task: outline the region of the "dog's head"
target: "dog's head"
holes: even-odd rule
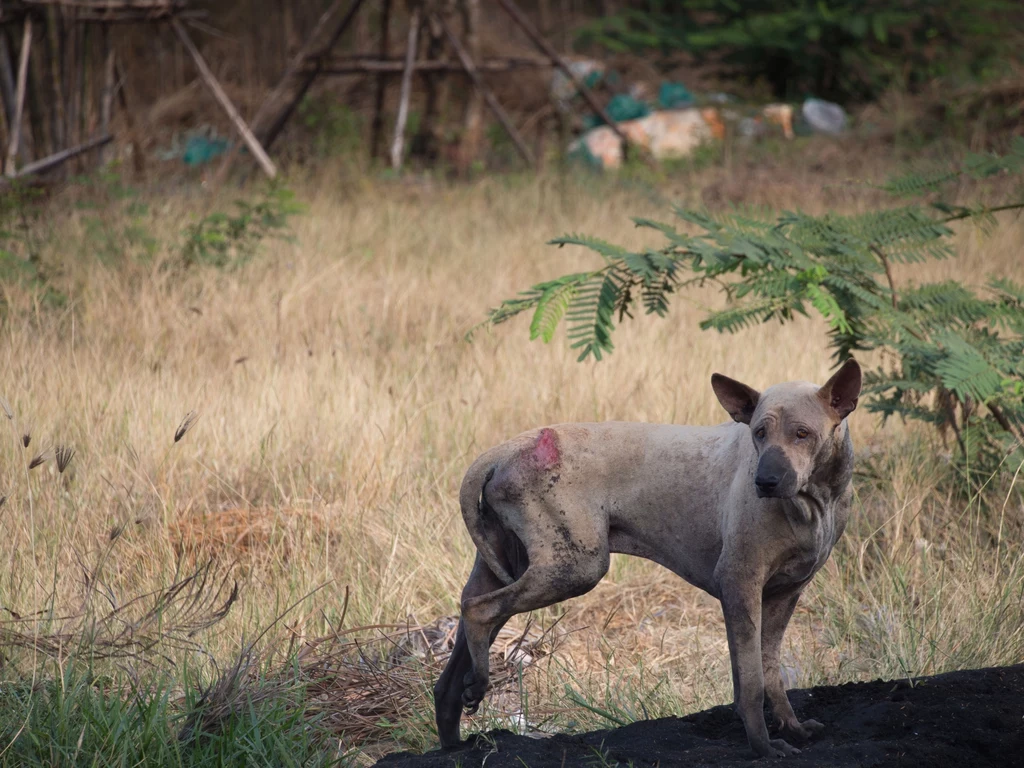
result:
[[[855,360],[850,359],[821,387],[805,382],[791,382],[773,386],[761,393],[746,385],[717,373],[712,376],[712,386],[721,404],[735,421],[749,425],[758,460],[755,482],[758,497],[792,498],[806,486],[817,466],[834,454],[837,441],[844,438],[845,430],[838,429],[843,421],[856,407],[861,388],[861,368]]]

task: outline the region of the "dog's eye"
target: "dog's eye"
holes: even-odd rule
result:
[[[805,429],[801,428],[796,431],[796,437],[799,439],[804,439],[808,437],[810,433]]]
[[[764,440],[766,433],[765,427],[761,427],[755,431],[755,436],[760,440]]]

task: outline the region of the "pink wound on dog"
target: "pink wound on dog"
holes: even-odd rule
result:
[[[536,440],[532,454],[533,458],[538,466],[543,469],[552,469],[560,463],[560,454],[558,437],[556,432],[552,429],[548,428],[543,428],[539,434]]]

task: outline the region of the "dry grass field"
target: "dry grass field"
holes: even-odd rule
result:
[[[474,556],[456,504],[461,475],[477,453],[529,427],[566,421],[615,419],[710,424],[726,419],[707,382],[714,370],[759,386],[796,378],[823,381],[831,367],[822,325],[815,318],[723,336],[697,329],[704,308],[719,300],[708,288],[679,296],[667,320],[643,318],[621,329],[615,354],[602,363],[577,364],[565,341],[529,342],[525,317],[465,342],[464,335],[491,307],[529,285],[593,261],[585,252],[546,247],[545,240],[572,230],[631,244],[654,235],[633,229],[629,216],[669,216],[642,185],[572,177],[490,178],[459,187],[432,181],[387,182],[325,172],[291,181],[307,211],[293,220],[293,242],[268,241],[251,263],[234,270],[168,267],[183,225],[231,199],[141,192],[149,207],[140,219],[158,245],[151,259],[99,259],[88,215],[68,205],[42,224],[41,258],[69,297],[64,307],[47,307],[30,287],[0,286],[0,390],[14,418],[0,420],[0,534],[3,538],[0,595],[5,642],[3,679],[29,681],[28,694],[2,718],[6,762],[44,753],[25,743],[37,725],[30,701],[46,680],[67,680],[72,667],[102,676],[108,693],[159,679],[166,683],[168,712],[183,712],[191,685],[209,684],[255,641],[254,675],[284,666],[313,639],[362,625],[367,639],[395,624],[429,625],[457,614],[458,595]],[[859,464],[853,522],[829,564],[810,586],[788,635],[784,658],[794,686],[1024,661],[1024,511],[1015,492],[994,508],[954,495],[947,483],[940,439],[879,422],[862,409],[851,418]],[[732,696],[724,630],[718,603],[650,563],[617,556],[604,583],[584,597],[512,623],[519,632],[531,622],[526,663],[467,725],[575,729],[703,708]],[[784,208],[856,210],[878,202],[869,191],[835,182],[885,174],[885,162],[852,157],[814,166],[711,169],[658,180],[658,193],[690,204],[738,202]],[[411,694],[391,715],[374,716],[357,737],[339,725],[336,752],[358,765],[394,747],[432,748],[431,665],[414,653],[403,662]],[[963,228],[959,258],[897,275],[900,280],[951,278],[978,283],[988,274],[1019,276],[1024,225],[1008,219],[991,235]],[[141,618],[154,598],[129,601],[165,588],[211,555],[216,559],[192,618],[183,607]],[[236,581],[239,597],[219,622],[204,626]],[[66,735],[67,758],[83,748],[84,724]],[[190,410],[199,417],[178,443],[174,433]],[[53,452],[60,445],[75,449],[63,473]],[[118,649],[112,662],[93,657],[92,647]],[[105,224],[123,232],[120,207]],[[130,237],[114,244],[131,254]]]

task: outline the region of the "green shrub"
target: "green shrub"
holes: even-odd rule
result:
[[[297,202],[294,193],[283,186],[271,183],[258,201],[235,200],[235,213],[214,212],[185,228],[181,256],[185,267],[200,264],[221,267],[237,267],[249,261],[263,241],[268,237],[287,238],[289,218],[305,209]]]

